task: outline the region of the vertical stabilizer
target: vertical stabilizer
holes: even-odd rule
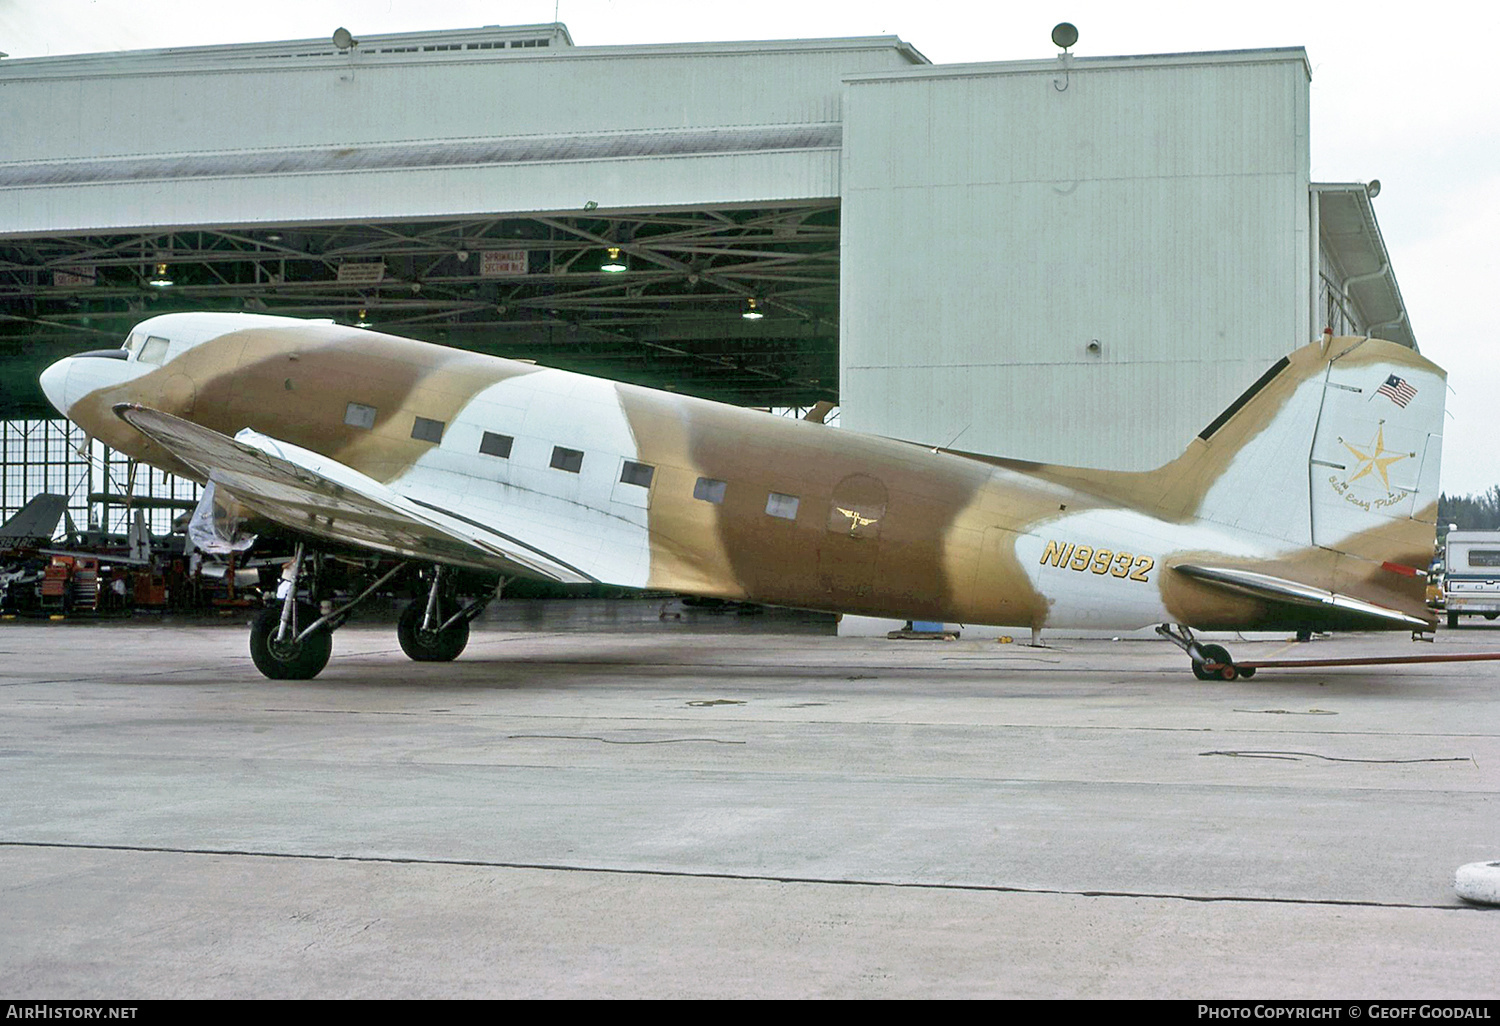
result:
[[[1174,573],[1163,576],[1165,609],[1180,622],[1198,627],[1243,624],[1246,616],[1267,623],[1359,629],[1425,628],[1433,619],[1425,603],[1426,571],[1434,551],[1446,388],[1445,372],[1413,350],[1387,341],[1346,336],[1313,343],[1278,361],[1192,440],[1180,457],[1150,472],[1122,472],[1050,465],[963,454],[1026,476],[1065,486],[1111,506],[1184,527],[1178,538],[1166,537],[1159,563]],[[1270,604],[1258,611],[1221,605],[1225,592]]]
[[[35,496],[0,527],[0,549],[46,541],[55,533],[59,520],[65,515],[68,496],[43,493]]]
[[[1177,522],[1201,520],[1263,539],[1272,550],[1324,549],[1403,572],[1428,566],[1434,543],[1446,385],[1446,372],[1407,347],[1381,340],[1346,337],[1311,344],[1278,361],[1203,430],[1177,459],[1151,472],[1123,472],[1034,464],[989,457],[979,458]]]
[[[1445,372],[1407,347],[1376,339],[1340,338],[1308,346],[1289,357],[1196,439],[1186,454],[1162,472],[1179,471],[1172,497],[1201,518],[1297,546],[1310,545],[1368,559],[1424,569],[1431,557],[1435,529],[1446,385]]]

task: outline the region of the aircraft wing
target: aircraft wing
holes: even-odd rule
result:
[[[1393,625],[1425,630],[1431,628],[1429,621],[1363,600],[1266,574],[1235,568],[1222,568],[1193,565],[1176,565],[1173,569],[1189,577],[1235,592],[1263,599],[1339,613],[1352,619],[1366,621],[1370,627],[1388,629]]]
[[[436,561],[570,583],[587,583],[593,578],[516,539],[476,523],[425,508],[365,474],[335,460],[247,429],[234,438],[193,423],[140,405],[126,403],[113,407],[117,415],[258,515],[300,533],[404,557]]]

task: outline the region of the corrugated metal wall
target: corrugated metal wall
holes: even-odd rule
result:
[[[1308,70],[1302,50],[1076,61],[1065,75],[1057,62],[933,68],[849,79],[844,111],[841,365],[844,426],[935,444],[1052,462],[1139,469],[1167,461],[1274,360],[1309,339]]]
[[[181,58],[162,52],[0,62],[0,120],[5,126],[4,154],[0,154],[0,232],[413,216],[576,209],[591,200],[606,208],[695,205],[837,196],[841,76],[909,66],[921,56],[892,37],[869,39],[635,47],[268,56],[267,46],[222,47]],[[727,140],[702,130],[770,126],[807,129],[780,139],[765,131]],[[545,143],[488,154],[476,141]]]

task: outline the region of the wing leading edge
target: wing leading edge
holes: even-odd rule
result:
[[[330,541],[361,546],[389,554],[493,570],[568,583],[592,583],[592,576],[514,538],[458,515],[406,498],[378,481],[335,460],[247,429],[232,437],[141,405],[127,403],[113,407],[119,417],[257,514],[293,530]]]

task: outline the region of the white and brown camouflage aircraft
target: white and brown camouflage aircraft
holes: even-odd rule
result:
[[[563,582],[592,582],[813,609],[922,620],[1020,627],[1134,629],[1152,625],[1187,652],[1199,677],[1236,675],[1227,651],[1194,641],[1192,629],[1429,630],[1436,624],[1424,603],[1424,573],[1433,552],[1446,374],[1411,349],[1376,339],[1326,336],[1280,360],[1169,463],[1147,473],[1081,469],[942,450],[335,324],[249,314],[189,313],[144,320],[120,348],[67,358],[45,370],[41,384],[54,405],[91,435],[142,461],[201,481],[315,549],[356,547],[428,566],[427,600],[412,603],[398,629],[404,650],[416,660],[454,659],[486,597],[465,601],[448,581],[487,573],[486,587],[516,576]],[[256,666],[272,678],[310,678],[322,670],[352,602],[327,612],[297,599],[307,563],[299,543],[285,600],[264,610],[251,629]]]

